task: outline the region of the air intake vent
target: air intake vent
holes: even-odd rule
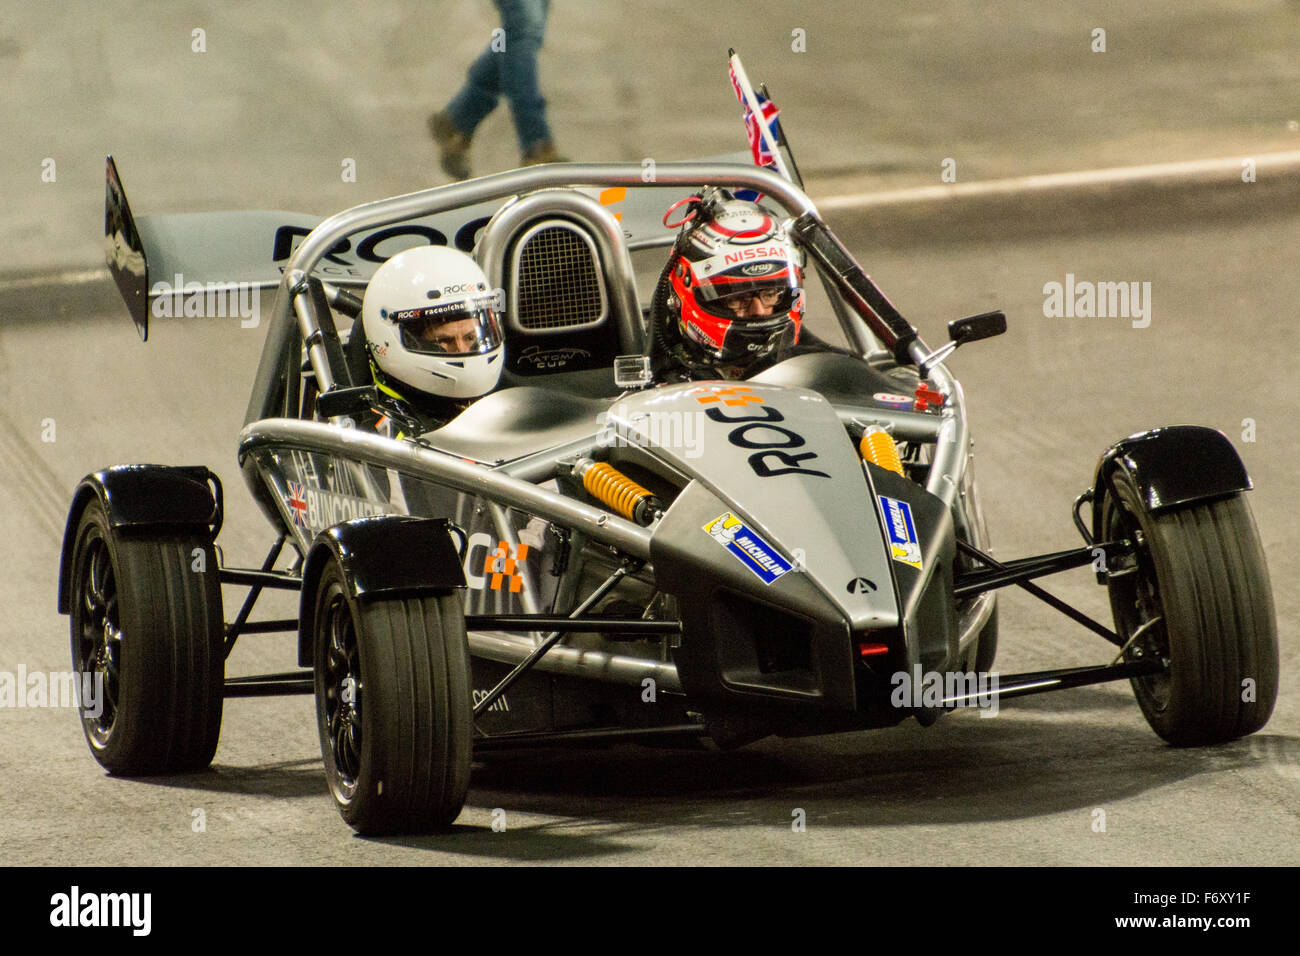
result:
[[[597,251],[592,240],[580,227],[563,220],[547,220],[533,225],[520,236],[514,247],[512,275],[514,307],[507,310],[513,321],[521,330],[534,332],[563,331],[594,327],[605,321],[608,311]]]

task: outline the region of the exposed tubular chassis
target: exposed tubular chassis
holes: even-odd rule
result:
[[[624,564],[568,617],[540,614],[466,615],[467,630],[549,633],[475,707],[476,717],[570,631],[612,630],[650,634],[680,633],[681,622],[591,616],[585,611],[631,567],[649,560],[650,531],[629,521],[535,486],[527,479],[544,477],[528,460],[488,469],[414,444],[298,418],[300,348],[305,345],[320,393],[328,393],[338,380],[326,331],[305,279],[328,252],[352,233],[479,202],[501,199],[541,189],[566,186],[693,188],[701,184],[759,190],[792,216],[792,230],[842,297],[835,310],[845,336],[863,358],[889,353],[901,364],[921,365],[932,353],[821,222],[813,202],[797,187],[767,170],[732,164],[659,164],[654,183],[645,183],[639,164],[556,164],[506,172],[361,205],[326,219],[304,239],[284,268],[240,438],[239,455],[249,487],[273,521],[280,521],[249,453],[263,443],[329,450],[372,465],[393,467],[504,506],[519,508],[610,547]],[[1131,542],[1119,541],[1001,563],[967,541],[958,547],[984,568],[956,575],[955,595],[972,598],[1014,583],[1117,646],[1124,643],[1117,633],[1031,583],[1036,578],[1092,563],[1100,547],[1110,557],[1132,552]],[[953,511],[963,477],[969,440],[962,388],[942,364],[930,364],[927,376],[948,397],[932,435],[915,436],[935,442],[926,489]],[[226,655],[242,634],[297,631],[298,620],[248,621],[262,588],[301,589],[301,576],[272,570],[287,538],[283,530],[260,569],[220,568],[221,582],[251,588],[235,620],[226,627]],[[1161,672],[1167,665],[1150,658],[1122,663],[1123,649],[1111,665],[1057,669],[1002,677],[994,694],[1002,699]],[[706,733],[702,724],[475,737],[475,748]],[[628,354],[644,351],[644,334],[625,249],[618,264],[628,274],[616,277],[614,302],[622,349]],[[312,670],[226,679],[225,697],[313,693]],[[659,674],[674,685],[673,664],[660,663]],[[978,604],[977,628],[987,618],[989,607]],[[962,705],[962,697],[944,698],[944,708]]]

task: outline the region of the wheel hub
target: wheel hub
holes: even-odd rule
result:
[[[355,627],[347,600],[340,589],[330,595],[323,623],[326,632],[319,636],[326,642],[325,679],[326,697],[324,714],[332,759],[339,778],[337,783],[346,797],[355,792],[360,771],[362,719],[360,706],[362,690]]]
[[[100,706],[98,715],[88,714],[89,701],[82,701],[82,719],[93,745],[101,748],[107,746],[115,724],[119,694],[119,667],[122,632],[117,618],[118,608],[116,580],[106,542],[102,537],[94,536],[87,541],[80,573],[81,593],[79,631],[80,637],[74,650],[74,666],[79,674],[93,674],[97,680]]]
[[[1133,680],[1158,711],[1165,709],[1170,700],[1168,639],[1157,577],[1146,539],[1134,516],[1111,496],[1112,516],[1110,520],[1111,538],[1128,539],[1135,546],[1109,577],[1116,599],[1114,603],[1119,633],[1125,641],[1121,655],[1125,660],[1136,661],[1155,657],[1160,660],[1166,672],[1140,676]]]

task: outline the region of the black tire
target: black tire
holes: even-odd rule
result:
[[[974,661],[974,670],[978,675],[991,672],[996,656],[998,644],[998,609],[995,605],[987,621],[978,636]]]
[[[77,528],[72,561],[70,623],[72,658],[79,685],[85,673],[102,682],[99,708],[82,706],[82,727],[94,757],[108,772],[119,775],[169,774],[203,769],[211,763],[217,747],[222,719],[224,687],[224,623],[217,563],[212,542],[203,534],[124,532],[110,528],[102,503],[96,497],[87,504]],[[195,570],[196,550],[202,552],[202,571]]]
[[[1125,660],[1145,659],[1154,654],[1167,662],[1168,672],[1132,679],[1134,691],[1147,722],[1164,739],[1174,745],[1199,745],[1226,741],[1258,731],[1268,722],[1276,699],[1279,667],[1275,614],[1266,564],[1252,515],[1243,494],[1190,505],[1154,516],[1141,507],[1139,492],[1126,473],[1117,471],[1103,507],[1103,540],[1137,540],[1137,553],[1111,563],[1108,576],[1109,594],[1117,632],[1127,641],[1140,626],[1148,629],[1125,651]],[[1253,680],[1253,695],[1246,691]]]
[[[458,593],[358,602],[348,591],[336,559],[331,559],[318,582],[312,624],[318,725],[327,780],[343,819],[359,833],[370,835],[428,832],[449,826],[461,812],[469,787],[473,725],[468,647],[461,600]]]

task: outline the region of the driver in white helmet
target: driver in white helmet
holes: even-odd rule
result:
[[[381,397],[377,427],[395,437],[439,427],[496,387],[504,361],[499,298],[472,257],[455,249],[426,245],[398,253],[379,267],[365,291],[360,322],[374,382]]]

